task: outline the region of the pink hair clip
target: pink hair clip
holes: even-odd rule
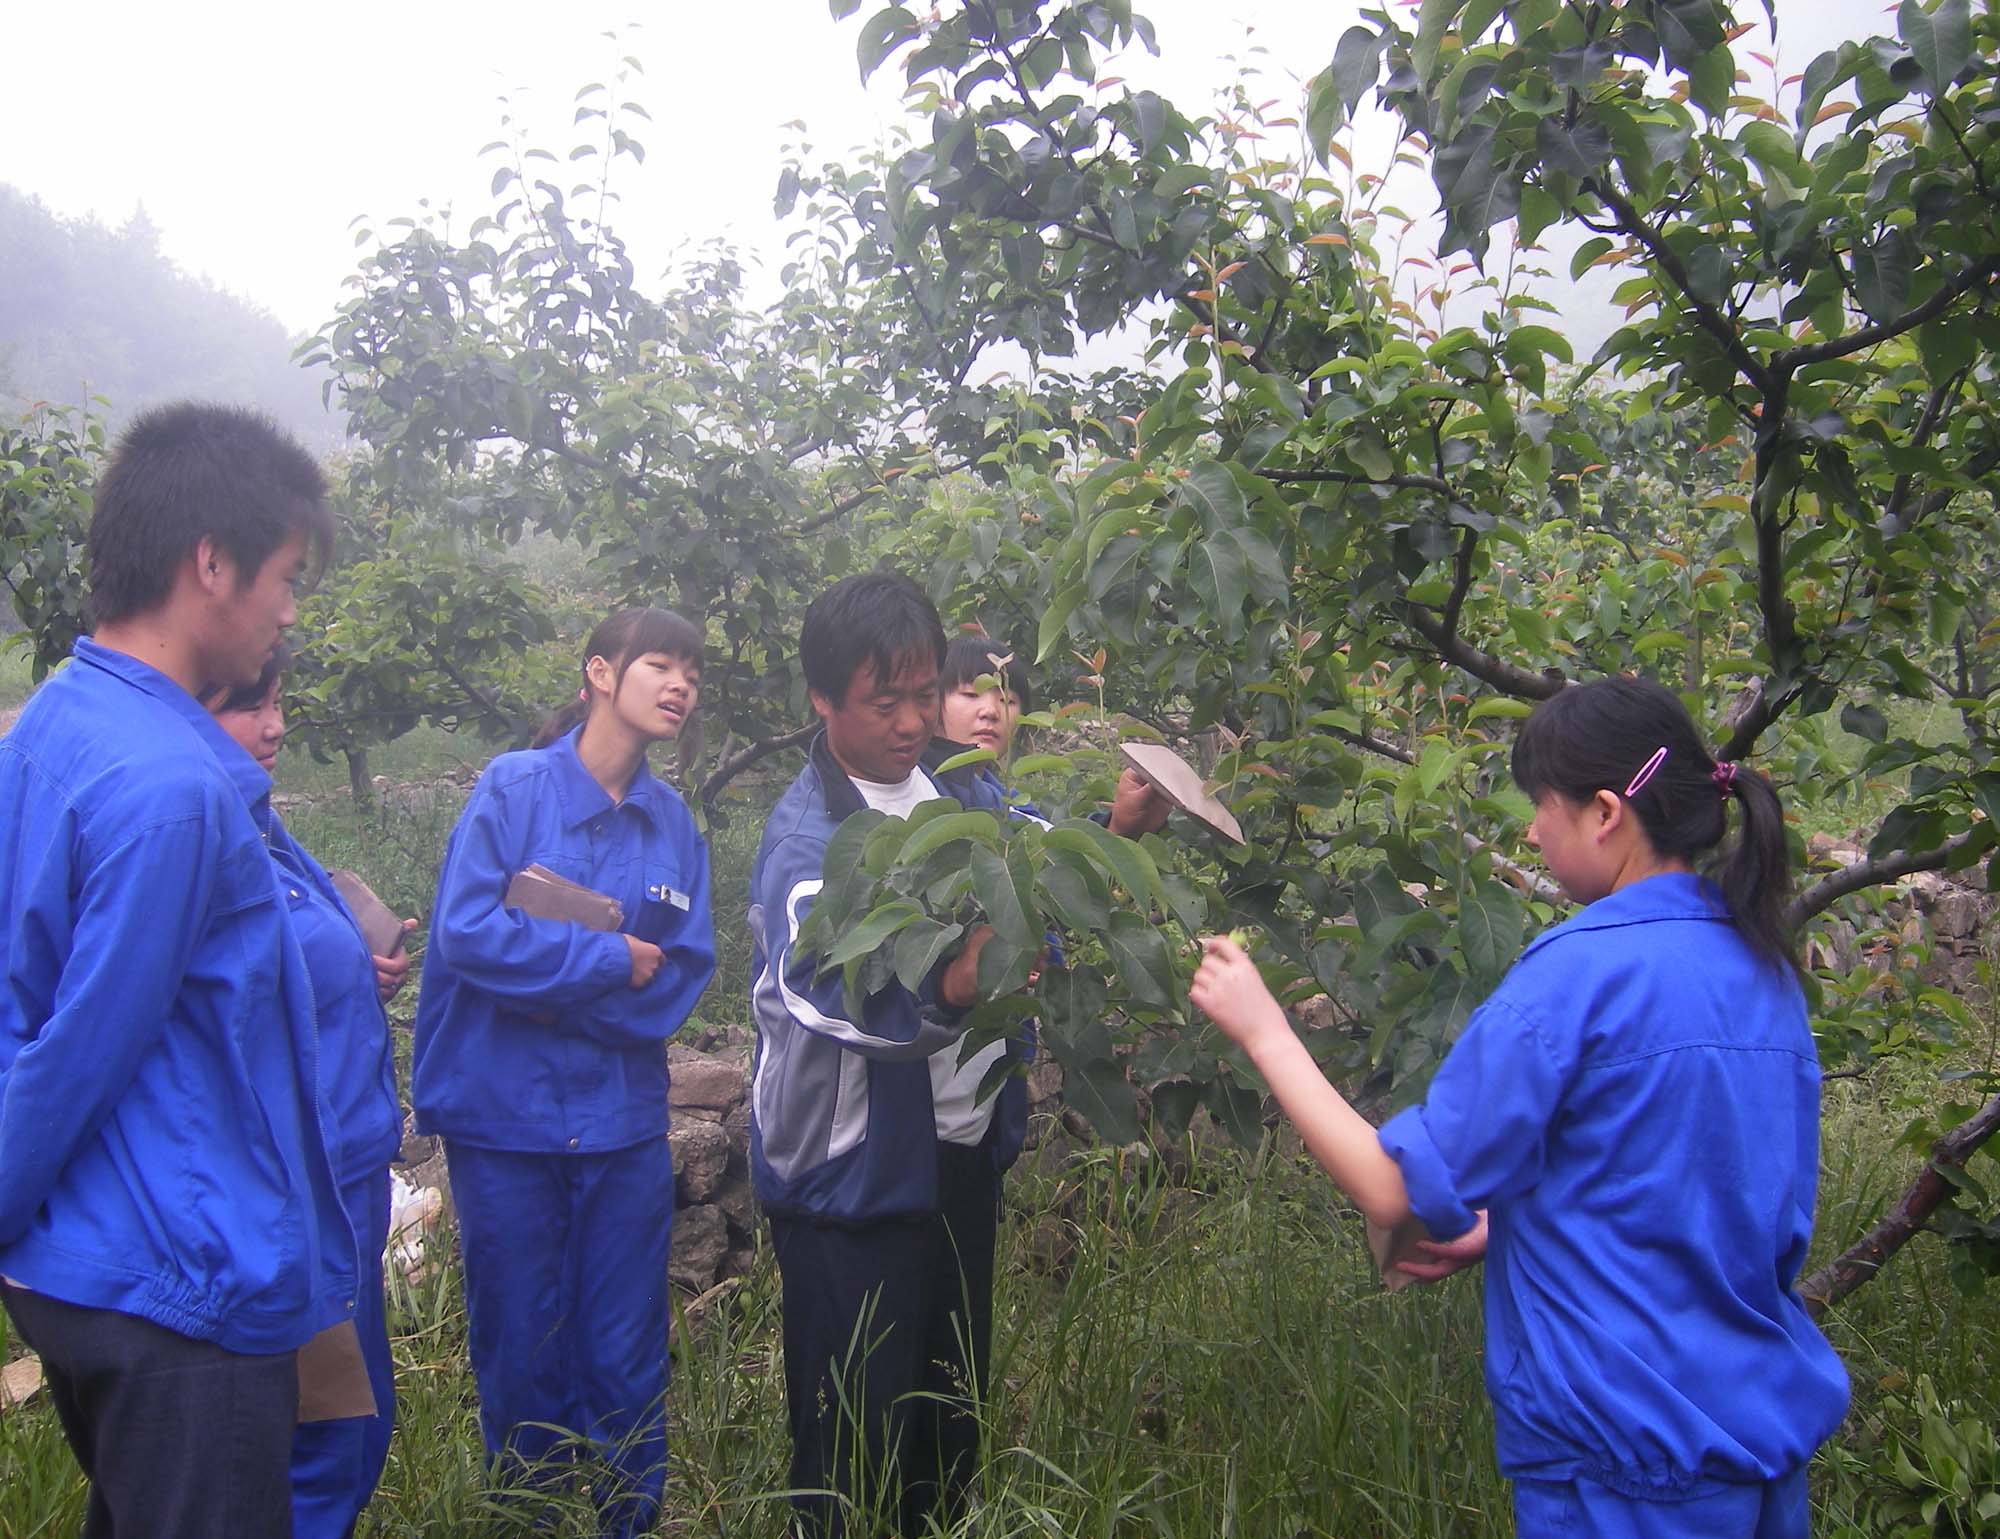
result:
[[[1727,798],[1732,792],[1738,769],[1737,763],[1730,761],[1718,761],[1711,773],[1711,778],[1716,787],[1720,797]]]
[[[1661,746],[1651,756],[1635,775],[1625,789],[1624,798],[1630,801],[1653,777],[1667,757],[1668,751],[1667,746]]]

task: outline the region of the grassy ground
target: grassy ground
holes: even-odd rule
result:
[[[1483,1536],[1509,1532],[1506,1493],[1490,1456],[1476,1278],[1390,1298],[1375,1289],[1353,1217],[1338,1212],[1318,1175],[1282,1158],[1201,1150],[1181,1183],[1099,1151],[1011,1180],[997,1296],[996,1365],[981,1509],[953,1533],[990,1539],[1008,1536]],[[736,1298],[695,1327],[678,1328],[670,1410],[675,1461],[663,1533],[762,1536],[780,1532],[785,1451],[774,1270],[764,1258]],[[1924,1241],[1828,1323],[1856,1381],[1856,1411],[1815,1472],[1819,1535],[1879,1534],[1868,1504],[1885,1488],[1883,1427],[1898,1425],[1897,1396],[1923,1374],[1980,1421],[1993,1418],[1996,1300],[1964,1298],[1945,1281],[1935,1245]],[[450,1269],[414,1289],[398,1284],[392,1307],[402,1420],[379,1497],[361,1527],[365,1536],[529,1533],[529,1524],[490,1504],[482,1483],[457,1277]],[[40,1405],[0,1417],[0,1536],[72,1533],[81,1515],[81,1486],[51,1415]],[[1904,1177],[1907,1160],[1886,1153],[1888,1124],[1868,1096],[1838,1086],[1830,1098],[1823,1233],[1842,1237]],[[587,1533],[579,1514],[556,1525],[557,1533]]]

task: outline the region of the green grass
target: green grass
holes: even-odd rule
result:
[[[1476,1276],[1390,1298],[1375,1287],[1357,1225],[1315,1171],[1277,1157],[1198,1147],[1183,1177],[1167,1181],[1161,1164],[1094,1150],[1011,1178],[996,1297],[995,1375],[979,1510],[952,1532],[960,1539],[1034,1535],[1115,1536],[1487,1536],[1509,1532],[1507,1492],[1492,1463],[1490,1416],[1479,1376],[1481,1339]],[[670,1414],[673,1467],[663,1534],[775,1537],[781,1530],[785,1445],[775,1270],[763,1257],[740,1294],[696,1327],[677,1329]],[[1923,1373],[1985,1420],[1994,1415],[1996,1297],[1966,1298],[1946,1283],[1937,1244],[1923,1239],[1827,1323],[1856,1381],[1856,1411],[1815,1473],[1816,1534],[1870,1534],[1881,1442],[1899,1389]],[[401,1422],[381,1491],[361,1527],[365,1536],[529,1533],[527,1519],[493,1503],[483,1481],[458,1279],[451,1268],[415,1288],[398,1283],[391,1298]],[[1890,1151],[1894,1124],[1864,1087],[1836,1086],[1829,1096],[1821,1252],[1848,1237],[1909,1174],[1912,1156]],[[81,1485],[45,1403],[0,1417],[0,1537],[71,1532],[81,1513]],[[581,1501],[551,1532],[588,1533]]]

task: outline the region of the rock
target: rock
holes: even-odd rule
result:
[[[747,1153],[749,1141],[750,1108],[747,1100],[733,1108],[723,1117],[721,1125],[729,1134],[734,1145]]]
[[[1972,938],[1978,934],[1985,918],[1978,895],[1954,887],[1942,894],[1932,909],[1932,924],[1939,937],[1956,940]]]
[[[732,1145],[729,1133],[717,1122],[691,1120],[674,1124],[668,1136],[681,1203],[706,1203],[712,1199],[728,1171]]]
[[[714,1204],[727,1218],[733,1233],[746,1237],[754,1235],[758,1226],[759,1212],[753,1189],[747,1179],[736,1179],[725,1182],[715,1196]]]
[[[1944,877],[1934,871],[1924,871],[1911,874],[1898,885],[1910,894],[1919,910],[1929,912],[1949,889]]]
[[[669,1108],[673,1113],[708,1112],[711,1120],[719,1120],[734,1108],[744,1103],[747,1091],[747,1073],[744,1064],[731,1060],[690,1054],[684,1056],[670,1054]]]
[[[725,1218],[718,1207],[697,1205],[680,1208],[674,1219],[668,1272],[672,1283],[690,1292],[700,1293],[713,1286],[719,1277],[730,1249]]]

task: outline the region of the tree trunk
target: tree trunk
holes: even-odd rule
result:
[[[363,811],[371,810],[374,804],[374,790],[368,767],[367,752],[365,748],[349,748],[343,750],[348,769],[351,796],[357,808]]]
[[[1950,1199],[1956,1188],[1940,1171],[1961,1168],[2000,1128],[2000,1096],[1993,1097],[1971,1118],[1937,1139],[1924,1169],[1871,1230],[1834,1260],[1801,1282],[1798,1288],[1807,1308],[1816,1317],[1873,1278],[1892,1255],[1923,1229],[1930,1216]]]

